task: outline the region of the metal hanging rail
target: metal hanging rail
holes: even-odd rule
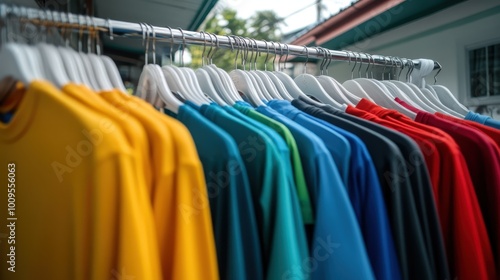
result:
[[[142,38],[146,35],[153,40],[178,44],[190,45],[211,46],[230,49],[243,49],[274,54],[282,56],[316,58],[321,59],[326,58],[336,61],[352,61],[390,67],[412,66],[419,67],[419,61],[410,59],[346,51],[330,50],[323,48],[299,46],[276,42],[269,42],[247,38],[209,34],[205,32],[186,31],[179,28],[159,27],[144,23],[134,23],[59,12],[14,6],[0,3],[0,14],[3,24],[11,17],[37,24],[77,30],[96,30],[109,33],[110,37],[117,36]],[[440,64],[435,61],[434,69],[441,69]]]

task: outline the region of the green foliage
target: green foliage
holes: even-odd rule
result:
[[[219,13],[207,20],[201,30],[210,33],[218,35],[233,35],[261,40],[280,42],[281,37],[281,27],[283,20],[277,16],[274,11],[259,11],[248,20],[239,18],[236,11],[231,9],[226,8]],[[205,48],[201,46],[188,46],[192,56],[191,67],[196,68],[202,66],[202,56],[206,58],[209,53],[213,56],[212,63],[225,70],[229,71],[235,68],[235,62],[236,50],[224,49],[215,50],[209,46]],[[264,69],[264,62],[266,55],[264,54],[257,58],[257,69]],[[242,54],[240,51],[238,59],[238,68],[242,69],[241,60]],[[214,39],[205,34],[207,42],[213,41]],[[255,58],[254,54],[251,51],[248,55],[248,60],[253,56]],[[268,67],[272,58],[269,56]],[[249,60],[245,66],[249,68]],[[209,63],[205,60],[204,64]],[[254,59],[252,59],[252,68]]]

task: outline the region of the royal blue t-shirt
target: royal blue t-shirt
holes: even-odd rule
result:
[[[472,112],[473,111],[470,111],[466,114],[465,119],[468,120],[474,121],[497,129],[500,129],[500,121],[491,118],[491,117]]]
[[[329,152],[322,140],[311,132],[267,106],[258,106],[257,111],[285,125],[292,133],[298,146],[306,180],[315,214],[315,227],[311,242],[311,258],[300,266],[286,273],[283,279],[301,279],[305,273],[311,271],[312,279],[374,279],[374,275],[372,270],[359,226],[341,177]]]

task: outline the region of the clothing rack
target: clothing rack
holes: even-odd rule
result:
[[[300,57],[324,59],[330,59],[334,61],[350,61],[390,67],[412,67],[419,68],[420,61],[389,56],[373,55],[358,52],[331,50],[315,47],[308,47],[275,42],[269,42],[247,38],[209,34],[205,32],[187,31],[179,28],[159,27],[144,23],[134,23],[66,13],[0,4],[0,16],[4,25],[6,20],[16,19],[35,24],[78,30],[99,31],[108,32],[110,37],[117,36],[141,38],[149,38],[154,41],[166,42],[174,44],[210,46],[230,49],[249,50],[268,53],[288,57]],[[441,65],[436,61],[433,69],[441,69]]]

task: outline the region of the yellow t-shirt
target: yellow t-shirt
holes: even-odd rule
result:
[[[15,272],[8,271],[11,264],[4,261],[0,263],[0,279],[49,279],[53,280],[82,279],[118,279],[130,276],[136,279],[161,279],[158,249],[151,240],[145,242],[145,237],[155,237],[153,217],[146,197],[138,192],[136,173],[134,169],[134,155],[120,126],[106,115],[100,114],[77,102],[45,81],[35,81],[30,84],[11,121],[7,124],[0,123],[0,148],[2,155],[0,161],[0,178],[15,177],[13,192],[1,192],[0,197],[2,201],[15,198],[15,208],[10,217],[7,207],[0,213],[0,219],[14,218],[15,230],[2,225],[0,232],[4,236],[15,236],[15,244],[9,244],[5,238],[0,241],[0,254],[5,255],[15,250]]]
[[[146,132],[141,123],[131,116],[119,110],[104,100],[95,92],[89,88],[83,85],[71,84],[67,84],[62,89],[63,92],[80,103],[97,112],[106,115],[118,124],[119,124],[125,135],[125,136],[135,155],[135,162],[137,166],[138,177],[145,180],[145,186],[151,186],[152,182],[152,178],[151,161],[149,151],[149,144]]]
[[[173,148],[167,158],[174,161],[174,186],[167,188],[158,185],[153,196],[159,243],[162,254],[162,266],[165,279],[215,279],[219,278],[212,224],[209,204],[202,166],[196,151],[195,145],[187,128],[179,122],[157,111],[147,103],[138,98],[120,93],[116,91],[101,93],[103,97],[116,103],[128,104],[137,111],[141,111],[150,118],[171,136]]]

